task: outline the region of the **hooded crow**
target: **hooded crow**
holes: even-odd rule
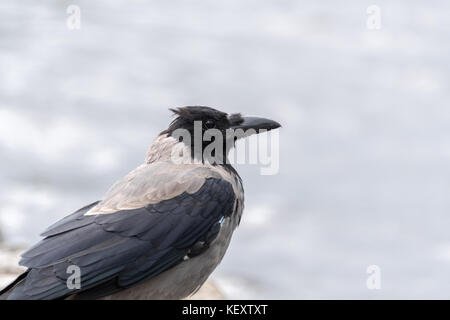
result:
[[[22,254],[20,265],[27,267],[26,271],[0,292],[1,299],[182,299],[194,293],[206,280],[223,258],[235,229],[239,225],[244,205],[244,193],[241,178],[227,160],[227,154],[237,139],[264,130],[276,129],[281,125],[271,120],[225,113],[209,107],[190,106],[172,110],[176,117],[167,129],[160,134],[152,143],[145,163],[138,167],[113,185],[102,200],[89,204],[49,227],[42,235],[42,240]],[[214,141],[218,147],[213,150],[209,147]],[[215,133],[205,139],[209,130]],[[230,134],[238,130],[242,132],[237,135]],[[78,275],[74,282],[73,275]]]

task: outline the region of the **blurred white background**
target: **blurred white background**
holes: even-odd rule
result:
[[[284,126],[281,130],[280,172],[275,176],[260,176],[258,166],[237,166],[246,187],[246,211],[226,257],[213,275],[229,298],[370,298],[450,298],[450,124],[449,91],[450,69],[450,3],[446,1],[277,1],[236,0],[194,1],[63,1],[1,0],[0,13],[0,226],[7,244],[31,245],[48,225],[88,203],[99,199],[113,182],[144,161],[146,151],[153,138],[171,121],[168,108],[186,105],[208,105],[229,112],[260,115],[278,120]],[[366,268],[373,263],[381,268],[381,290],[368,290]],[[368,30],[366,9],[372,4],[381,8],[381,30]],[[68,5],[77,5],[81,10],[81,30],[70,30],[66,25]]]

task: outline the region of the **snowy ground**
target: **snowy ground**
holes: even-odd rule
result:
[[[450,98],[450,26],[448,1],[331,1],[165,1],[57,1],[0,1],[0,226],[8,244],[28,245],[39,239],[38,234],[57,219],[100,197],[114,181],[142,162],[151,139],[169,124],[168,107],[195,104],[217,106],[226,111],[268,116],[282,122],[279,175],[261,177],[258,166],[238,166],[246,186],[246,212],[228,253],[215,275],[229,298],[450,298],[450,196],[450,109],[448,105]],[[381,30],[366,29],[366,8],[374,3],[381,8]],[[366,267],[375,264],[381,268],[381,290],[366,289]],[[66,8],[71,3],[81,8],[81,30],[68,30]]]

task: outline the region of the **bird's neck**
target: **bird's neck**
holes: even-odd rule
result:
[[[172,159],[173,155],[173,151],[177,146],[180,142],[173,138],[165,134],[161,134],[153,141],[148,151],[147,156],[146,163],[148,164],[159,161],[168,161]]]
[[[222,163],[217,163],[211,162],[206,158],[204,158],[202,152],[196,152],[192,146],[189,146],[166,134],[160,134],[153,142],[147,154],[146,164],[148,164],[160,161],[173,161],[174,163],[185,164],[200,164],[216,166],[217,165],[222,166],[223,168],[236,174],[237,173],[226,158]]]
[[[174,162],[182,160],[193,160],[185,157],[186,154],[190,155],[190,147],[180,142],[176,139],[165,134],[160,134],[153,142],[148,152],[146,162],[148,164],[160,161],[174,161]],[[235,191],[243,197],[243,192],[242,180],[238,173],[231,164],[227,163],[218,165],[194,159],[193,161],[196,165],[209,166],[215,170],[218,170],[222,176],[229,180],[237,191]],[[242,192],[238,192],[239,189]],[[243,198],[241,200],[243,203]]]

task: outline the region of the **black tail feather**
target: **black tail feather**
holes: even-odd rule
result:
[[[8,297],[10,293],[10,291],[18,285],[25,279],[29,272],[29,270],[27,270],[16,278],[14,281],[0,291],[0,300],[6,300]]]

